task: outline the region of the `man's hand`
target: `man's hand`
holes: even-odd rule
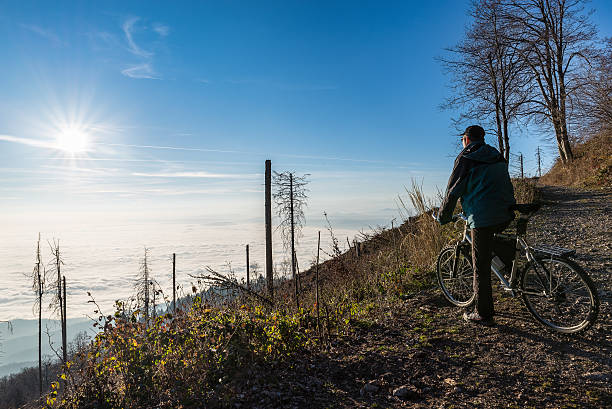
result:
[[[440,223],[439,214],[439,208],[432,208],[432,210],[431,214],[434,220]]]

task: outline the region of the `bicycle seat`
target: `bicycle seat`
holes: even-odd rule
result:
[[[510,207],[510,210],[517,211],[522,214],[528,214],[533,213],[540,209],[541,205],[542,204],[536,203],[531,203],[527,204],[515,204]]]

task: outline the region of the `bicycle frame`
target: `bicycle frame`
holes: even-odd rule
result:
[[[537,261],[530,248],[522,236],[518,235],[516,236],[515,253],[510,272],[510,282],[506,279],[501,271],[496,268],[492,263],[491,270],[497,277],[500,281],[503,289],[510,292],[513,297],[518,290],[510,283],[514,281],[517,274],[517,260],[520,256],[521,252],[524,252],[526,257],[529,262],[535,262],[539,267],[544,268]],[[459,216],[466,222],[464,227],[463,238],[462,240],[458,245],[457,249],[461,243],[472,245],[472,239],[469,233],[467,232],[472,230],[468,228],[467,219],[463,214]],[[453,262],[453,274],[456,274],[455,268],[457,254],[455,254],[455,259]],[[514,238],[514,237],[506,235],[498,234],[497,237]],[[492,257],[495,257],[495,253],[492,250]],[[552,280],[548,280],[552,284]]]

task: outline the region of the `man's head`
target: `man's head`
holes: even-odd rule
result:
[[[462,143],[464,148],[470,144],[470,143],[480,141],[484,141],[485,132],[483,128],[478,125],[473,125],[467,127],[463,134],[461,134],[462,138]]]

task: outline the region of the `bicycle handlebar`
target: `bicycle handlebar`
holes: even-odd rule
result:
[[[452,216],[451,221],[454,222],[458,221],[460,219],[467,221],[467,217],[462,213],[460,213]],[[433,219],[437,221],[439,221],[439,218],[437,213],[436,215],[433,211],[431,214]]]

